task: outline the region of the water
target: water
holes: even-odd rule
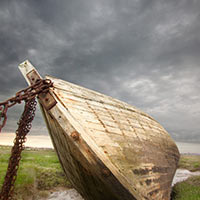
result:
[[[70,189],[68,190],[62,190],[54,192],[46,199],[49,200],[56,200],[54,199],[59,200],[84,200],[78,192],[74,189]]]
[[[29,135],[31,134],[27,135],[27,140],[25,144],[26,147],[45,148],[53,148],[53,146],[51,141],[50,136],[46,135]],[[15,137],[15,134],[13,133],[0,133],[0,145],[6,145],[13,146],[13,142]]]
[[[189,170],[185,169],[177,169],[172,183],[172,186],[177,183],[180,182],[181,182],[187,179],[192,176],[197,176],[197,175],[199,176],[200,175],[200,171],[194,172],[190,172]]]
[[[53,148],[53,146],[50,137],[47,135],[28,135],[27,138],[26,146],[30,147],[47,148]],[[192,143],[180,142],[176,142],[177,145],[180,152],[181,153],[199,154],[200,154],[200,143]],[[15,135],[14,133],[0,133],[0,145],[13,145],[13,142]]]
[[[200,143],[192,143],[180,142],[176,142],[176,144],[180,152],[180,153],[185,154],[183,153],[196,154],[200,154]]]

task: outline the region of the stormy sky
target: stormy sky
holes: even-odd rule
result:
[[[0,0],[0,102],[12,96],[19,90],[27,86],[25,81],[17,67],[24,60],[29,59],[42,75],[48,74],[83,86],[103,93],[131,104],[149,114],[162,124],[172,137],[178,141],[191,141],[200,142],[200,11],[200,0],[93,0],[61,0],[57,1],[51,0],[36,1],[32,0],[27,1],[23,0]],[[23,109],[23,104],[10,110],[8,115],[9,119],[3,132],[13,132],[17,128],[16,124]],[[31,134],[48,134],[39,111],[32,127]]]

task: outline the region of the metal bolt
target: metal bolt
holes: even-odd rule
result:
[[[110,171],[108,169],[104,168],[103,170],[102,168],[102,172],[103,176],[107,177],[110,176]]]
[[[76,141],[80,140],[79,139],[79,133],[76,131],[75,131],[71,133],[71,137]]]

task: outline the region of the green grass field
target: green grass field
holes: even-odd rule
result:
[[[58,160],[57,156],[53,150],[49,149],[32,149],[28,150],[27,148],[22,154],[22,158],[21,160],[15,187],[15,194],[18,200],[27,200],[31,195],[32,199],[36,199],[40,196],[48,195],[48,191],[57,187],[62,187],[69,188],[70,184],[67,180]],[[3,181],[6,171],[11,148],[4,146],[0,146],[0,188],[2,185]]]
[[[173,187],[172,195],[172,199],[175,200],[200,200],[200,176],[195,176],[191,177],[185,181],[178,183]]]
[[[181,159],[180,159],[178,168],[189,169],[187,170],[194,171],[200,171],[200,156],[198,155],[181,155]]]
[[[69,182],[66,178],[62,170],[58,159],[56,154],[53,150],[49,149],[26,149],[22,154],[22,158],[21,160],[15,187],[15,193],[16,199],[21,200],[25,200],[32,199],[36,200],[40,197],[44,197],[48,196],[50,190],[55,189],[59,187],[66,188],[70,188],[71,186]],[[200,200],[200,176],[195,176],[183,182],[176,184],[173,188],[172,196],[172,200]],[[200,170],[200,156],[190,155],[182,155],[179,164],[179,168],[187,169],[192,171],[196,171]],[[3,181],[6,171],[11,148],[4,146],[0,146],[0,188],[2,185]]]
[[[185,181],[178,183],[173,187],[172,196],[172,200],[200,200],[200,176],[195,176],[190,178]],[[200,156],[198,155],[181,155],[181,157],[179,163],[178,168],[187,169],[191,171],[200,171]]]

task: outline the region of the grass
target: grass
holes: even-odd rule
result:
[[[57,156],[53,150],[49,149],[26,149],[22,154],[22,158],[20,162],[20,168],[19,166],[18,174],[15,186],[15,194],[18,200],[22,200],[29,199],[30,196],[32,199],[36,199],[40,196],[44,196],[48,193],[47,191],[55,188],[56,187],[62,187],[69,188],[71,183],[67,180],[58,160]],[[0,187],[2,186],[7,167],[11,148],[4,146],[0,146]]]
[[[198,155],[187,155],[183,154],[180,159],[178,168],[187,169],[190,171],[200,171],[200,156]]]
[[[200,176],[193,176],[195,177],[191,177],[185,181],[178,183],[173,187],[172,195],[172,199],[175,200],[200,200]]]
[[[175,184],[175,185],[172,190],[172,200],[200,200],[200,176],[194,176],[182,182]],[[200,171],[200,156],[198,155],[181,155],[181,157],[179,163],[178,168],[186,169],[190,171]]]

